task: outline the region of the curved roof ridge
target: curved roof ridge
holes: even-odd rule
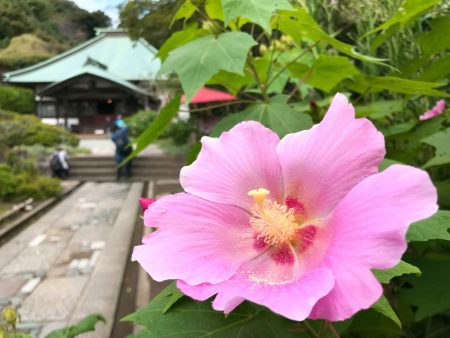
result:
[[[103,33],[82,43],[65,51],[50,58],[46,60],[30,66],[20,69],[14,71],[8,72],[3,75],[4,79],[8,79],[9,77],[35,70],[59,60],[82,49],[103,38],[107,35]]]

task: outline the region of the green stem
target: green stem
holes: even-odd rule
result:
[[[269,87],[284,71],[307,53],[311,51],[320,41],[321,40],[319,40],[314,43],[314,44],[310,46],[306,49],[303,52],[281,68],[269,82],[268,80],[267,87]]]
[[[310,336],[311,337],[315,338],[319,338],[319,336],[315,331],[309,324],[306,320],[301,323],[304,325],[304,326],[307,332]]]
[[[267,86],[263,83],[262,82],[253,63],[253,60],[251,56],[250,55],[248,62],[247,62],[250,69],[253,74],[254,77],[257,84],[261,91],[261,93],[266,103],[269,101],[269,97],[267,93]]]
[[[254,103],[254,101],[248,100],[241,100],[237,101],[232,101],[225,103],[209,106],[201,108],[194,109],[188,110],[186,111],[193,112],[198,112],[205,111],[216,108],[224,107],[229,105],[247,103]],[[183,111],[185,110],[180,110]]]

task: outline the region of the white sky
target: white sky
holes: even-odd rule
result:
[[[126,2],[126,0],[70,0],[77,4],[77,6],[86,10],[92,12],[99,10],[103,11],[107,15],[111,17],[112,21],[113,27],[117,27],[119,20],[119,12],[117,6],[122,3]]]

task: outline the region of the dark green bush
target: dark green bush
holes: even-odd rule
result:
[[[56,195],[61,192],[61,187],[59,179],[49,177],[41,176],[28,176],[26,173],[17,175],[20,182],[14,195],[14,198],[21,201],[31,197],[35,200],[42,200]]]
[[[172,123],[165,129],[163,133],[160,137],[162,139],[172,139],[175,145],[182,145],[186,144],[188,140],[192,133],[196,131],[196,129],[191,121],[185,121],[179,120]],[[137,137],[145,131],[151,123],[156,119],[157,113],[152,111],[140,111],[135,114],[125,119],[125,121],[128,125],[130,129],[130,135],[133,137]]]
[[[134,137],[138,137],[155,119],[157,115],[157,113],[152,111],[140,111],[136,113],[129,117],[125,118],[125,121],[128,125],[130,129],[130,136]]]
[[[9,147],[20,145],[30,145],[39,144],[51,147],[61,144],[68,144],[74,146],[78,145],[79,140],[75,135],[70,133],[64,129],[60,127],[43,124],[36,116],[26,116],[0,110],[0,144]]]
[[[35,200],[42,200],[59,194],[61,191],[60,181],[58,179],[36,175],[28,172],[23,172],[15,173],[13,169],[7,164],[0,164],[0,200],[16,202],[24,200],[28,198],[32,198]]]
[[[0,200],[5,200],[14,195],[15,192],[17,187],[17,181],[15,176],[11,169],[8,165],[0,163]]]
[[[34,108],[33,99],[33,93],[30,89],[8,86],[0,86],[0,109],[3,109],[20,113],[25,114],[29,114],[33,112],[33,106]]]
[[[179,146],[187,144],[192,133],[196,131],[196,129],[190,121],[185,121],[179,120],[172,123],[167,127],[163,133],[162,138],[168,138],[173,140],[174,144]]]

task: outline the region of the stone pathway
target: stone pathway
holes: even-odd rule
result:
[[[126,263],[128,261],[132,235],[138,210],[137,199],[142,195],[143,183],[86,183],[7,243],[0,248],[0,309],[7,303],[17,307],[21,317],[20,329],[25,329],[32,333],[34,337],[44,337],[50,331],[78,321],[87,315],[96,312],[100,313],[107,318],[107,325],[99,324],[95,333],[88,337],[109,337]]]
[[[115,145],[110,139],[105,136],[102,138],[99,137],[95,138],[90,138],[85,136],[81,137],[79,147],[90,149],[91,155],[96,156],[109,156],[113,157],[115,153]],[[155,144],[151,144],[144,149],[144,150],[140,152],[138,156],[160,156],[164,154],[163,150],[162,150]]]

